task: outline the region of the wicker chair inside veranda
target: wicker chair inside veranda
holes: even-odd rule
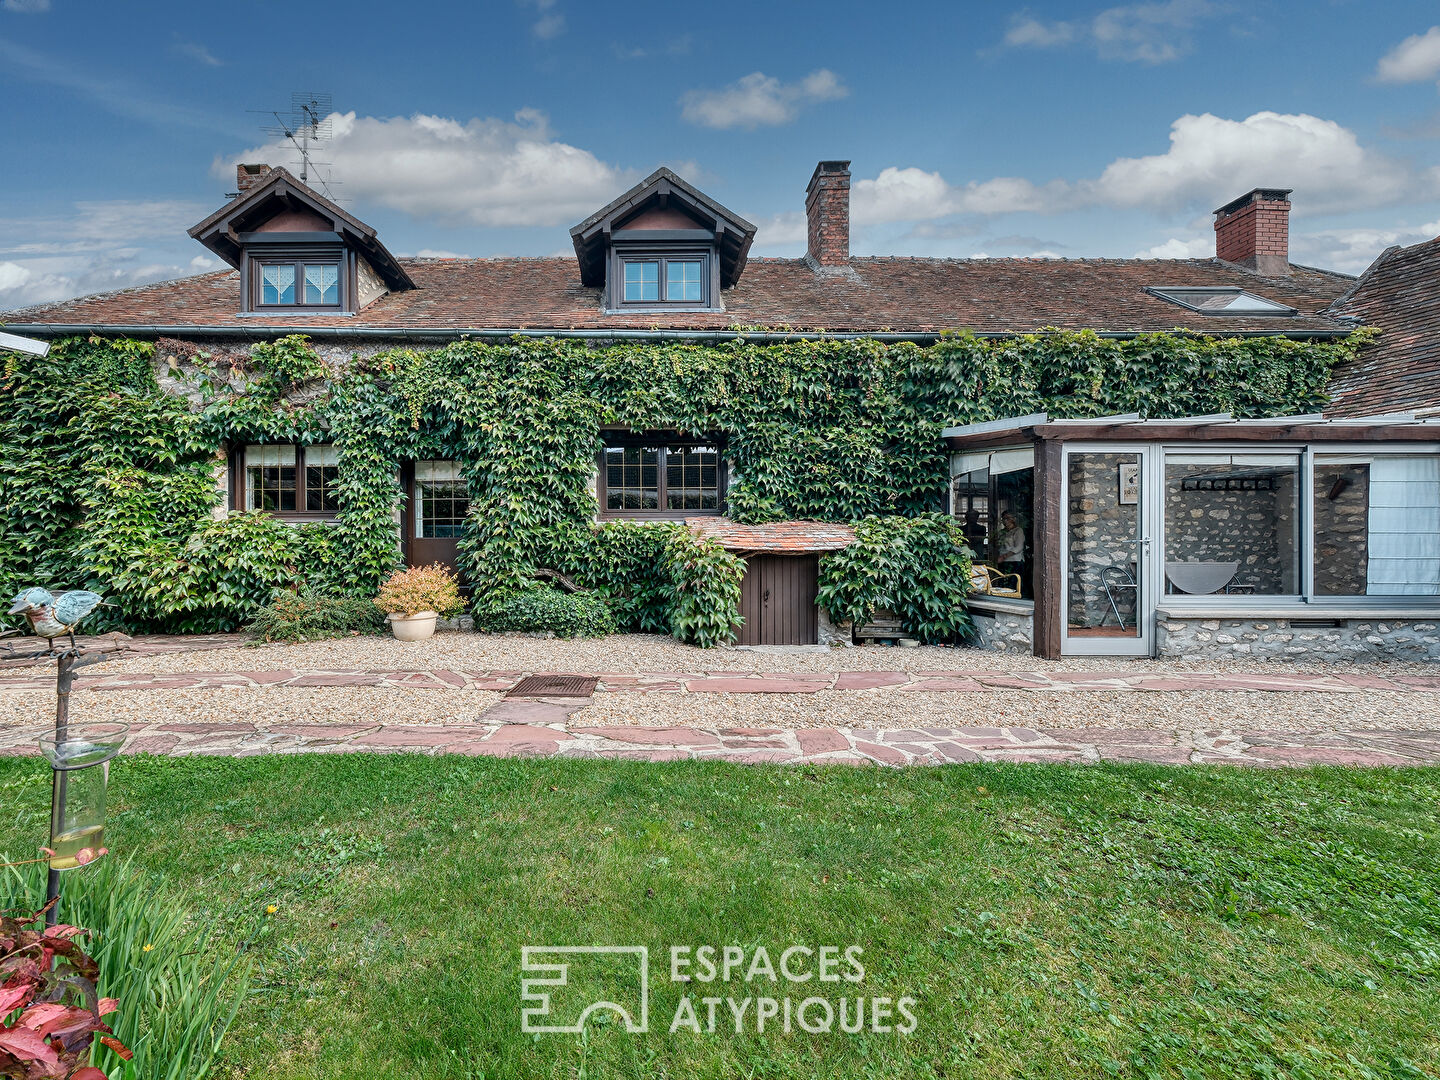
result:
[[[1127,630],[1126,623],[1118,602],[1128,589],[1138,601],[1138,585],[1134,576],[1129,568],[1120,564],[1110,564],[1100,570],[1100,578],[1107,600],[1121,630]],[[1106,621],[1102,614],[1101,625]]]

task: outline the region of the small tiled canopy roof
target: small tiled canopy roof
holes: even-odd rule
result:
[[[813,521],[789,521],[755,525],[740,525],[723,518],[698,517],[686,519],[686,524],[701,536],[715,538],[726,550],[751,554],[796,554],[819,553],[842,549],[855,541],[855,530],[847,525]]]
[[[885,257],[851,258],[844,273],[821,275],[802,259],[749,259],[739,283],[723,292],[723,312],[612,313],[602,309],[600,288],[583,285],[576,258],[511,258],[397,260],[417,287],[387,294],[354,315],[240,315],[240,274],[228,271],[32,307],[0,316],[14,332],[42,332],[46,324],[95,329],[149,326],[174,337],[209,326],[262,333],[268,328],[340,334],[348,330],[450,332],[497,330],[687,330],[725,333],[736,327],[835,332],[921,334],[967,329],[982,333],[1025,333],[1051,327],[1118,332],[1161,332],[1183,327],[1209,334],[1261,332],[1295,335],[1344,333],[1352,327],[1326,311],[1354,282],[1350,277],[1296,266],[1287,278],[1268,278],[1216,259],[1146,260],[949,259]],[[1299,311],[1295,316],[1197,314],[1145,291],[1154,286],[1239,287]]]
[[[1339,416],[1360,416],[1388,411],[1440,408],[1440,238],[1407,247],[1387,249],[1333,309],[1333,313],[1382,330],[1378,342],[1364,350],[1356,360],[1334,371],[1332,387],[1336,400],[1326,413]]]

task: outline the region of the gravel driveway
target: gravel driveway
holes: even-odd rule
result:
[[[1223,667],[1215,662],[1083,657],[1069,657],[1056,661],[963,648],[874,646],[825,648],[809,647],[795,651],[731,648],[702,649],[680,644],[668,636],[628,634],[598,639],[566,640],[526,636],[449,632],[420,643],[402,643],[388,636],[366,636],[294,645],[278,644],[132,658],[94,666],[86,672],[150,672],[161,673],[293,669],[435,669],[571,672],[790,672],[986,670],[990,671],[1059,670],[1144,672],[1213,671]],[[1222,669],[1229,672],[1354,671],[1357,665],[1253,660],[1227,660]],[[1362,665],[1358,671],[1440,675],[1440,664],[1386,663]]]

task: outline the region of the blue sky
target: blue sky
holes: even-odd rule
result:
[[[1432,2],[1162,0],[1137,4],[847,3],[607,4],[574,0],[316,5],[265,2],[116,4],[76,0],[0,0],[0,91],[5,95],[0,213],[0,309],[206,270],[217,264],[183,230],[222,203],[238,159],[289,164],[295,155],[266,142],[264,109],[288,109],[292,90],[328,89],[337,113],[323,159],[335,194],[398,254],[553,254],[570,249],[566,229],[659,164],[667,164],[760,226],[756,254],[795,255],[803,250],[803,188],[819,158],[851,158],[855,181],[853,248],[858,254],[1111,256],[1213,254],[1209,210],[1254,186],[1293,187],[1292,254],[1297,260],[1357,273],[1385,246],[1440,235],[1440,14]]]

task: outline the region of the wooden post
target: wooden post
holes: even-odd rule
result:
[[[1033,585],[1035,598],[1034,619],[1034,654],[1045,659],[1060,658],[1062,621],[1065,617],[1065,601],[1061,587],[1061,561],[1065,554],[1061,523],[1063,508],[1061,504],[1062,490],[1063,444],[1056,440],[1040,440],[1037,445],[1034,504],[1035,510],[1034,534],[1036,553],[1036,564]]]

